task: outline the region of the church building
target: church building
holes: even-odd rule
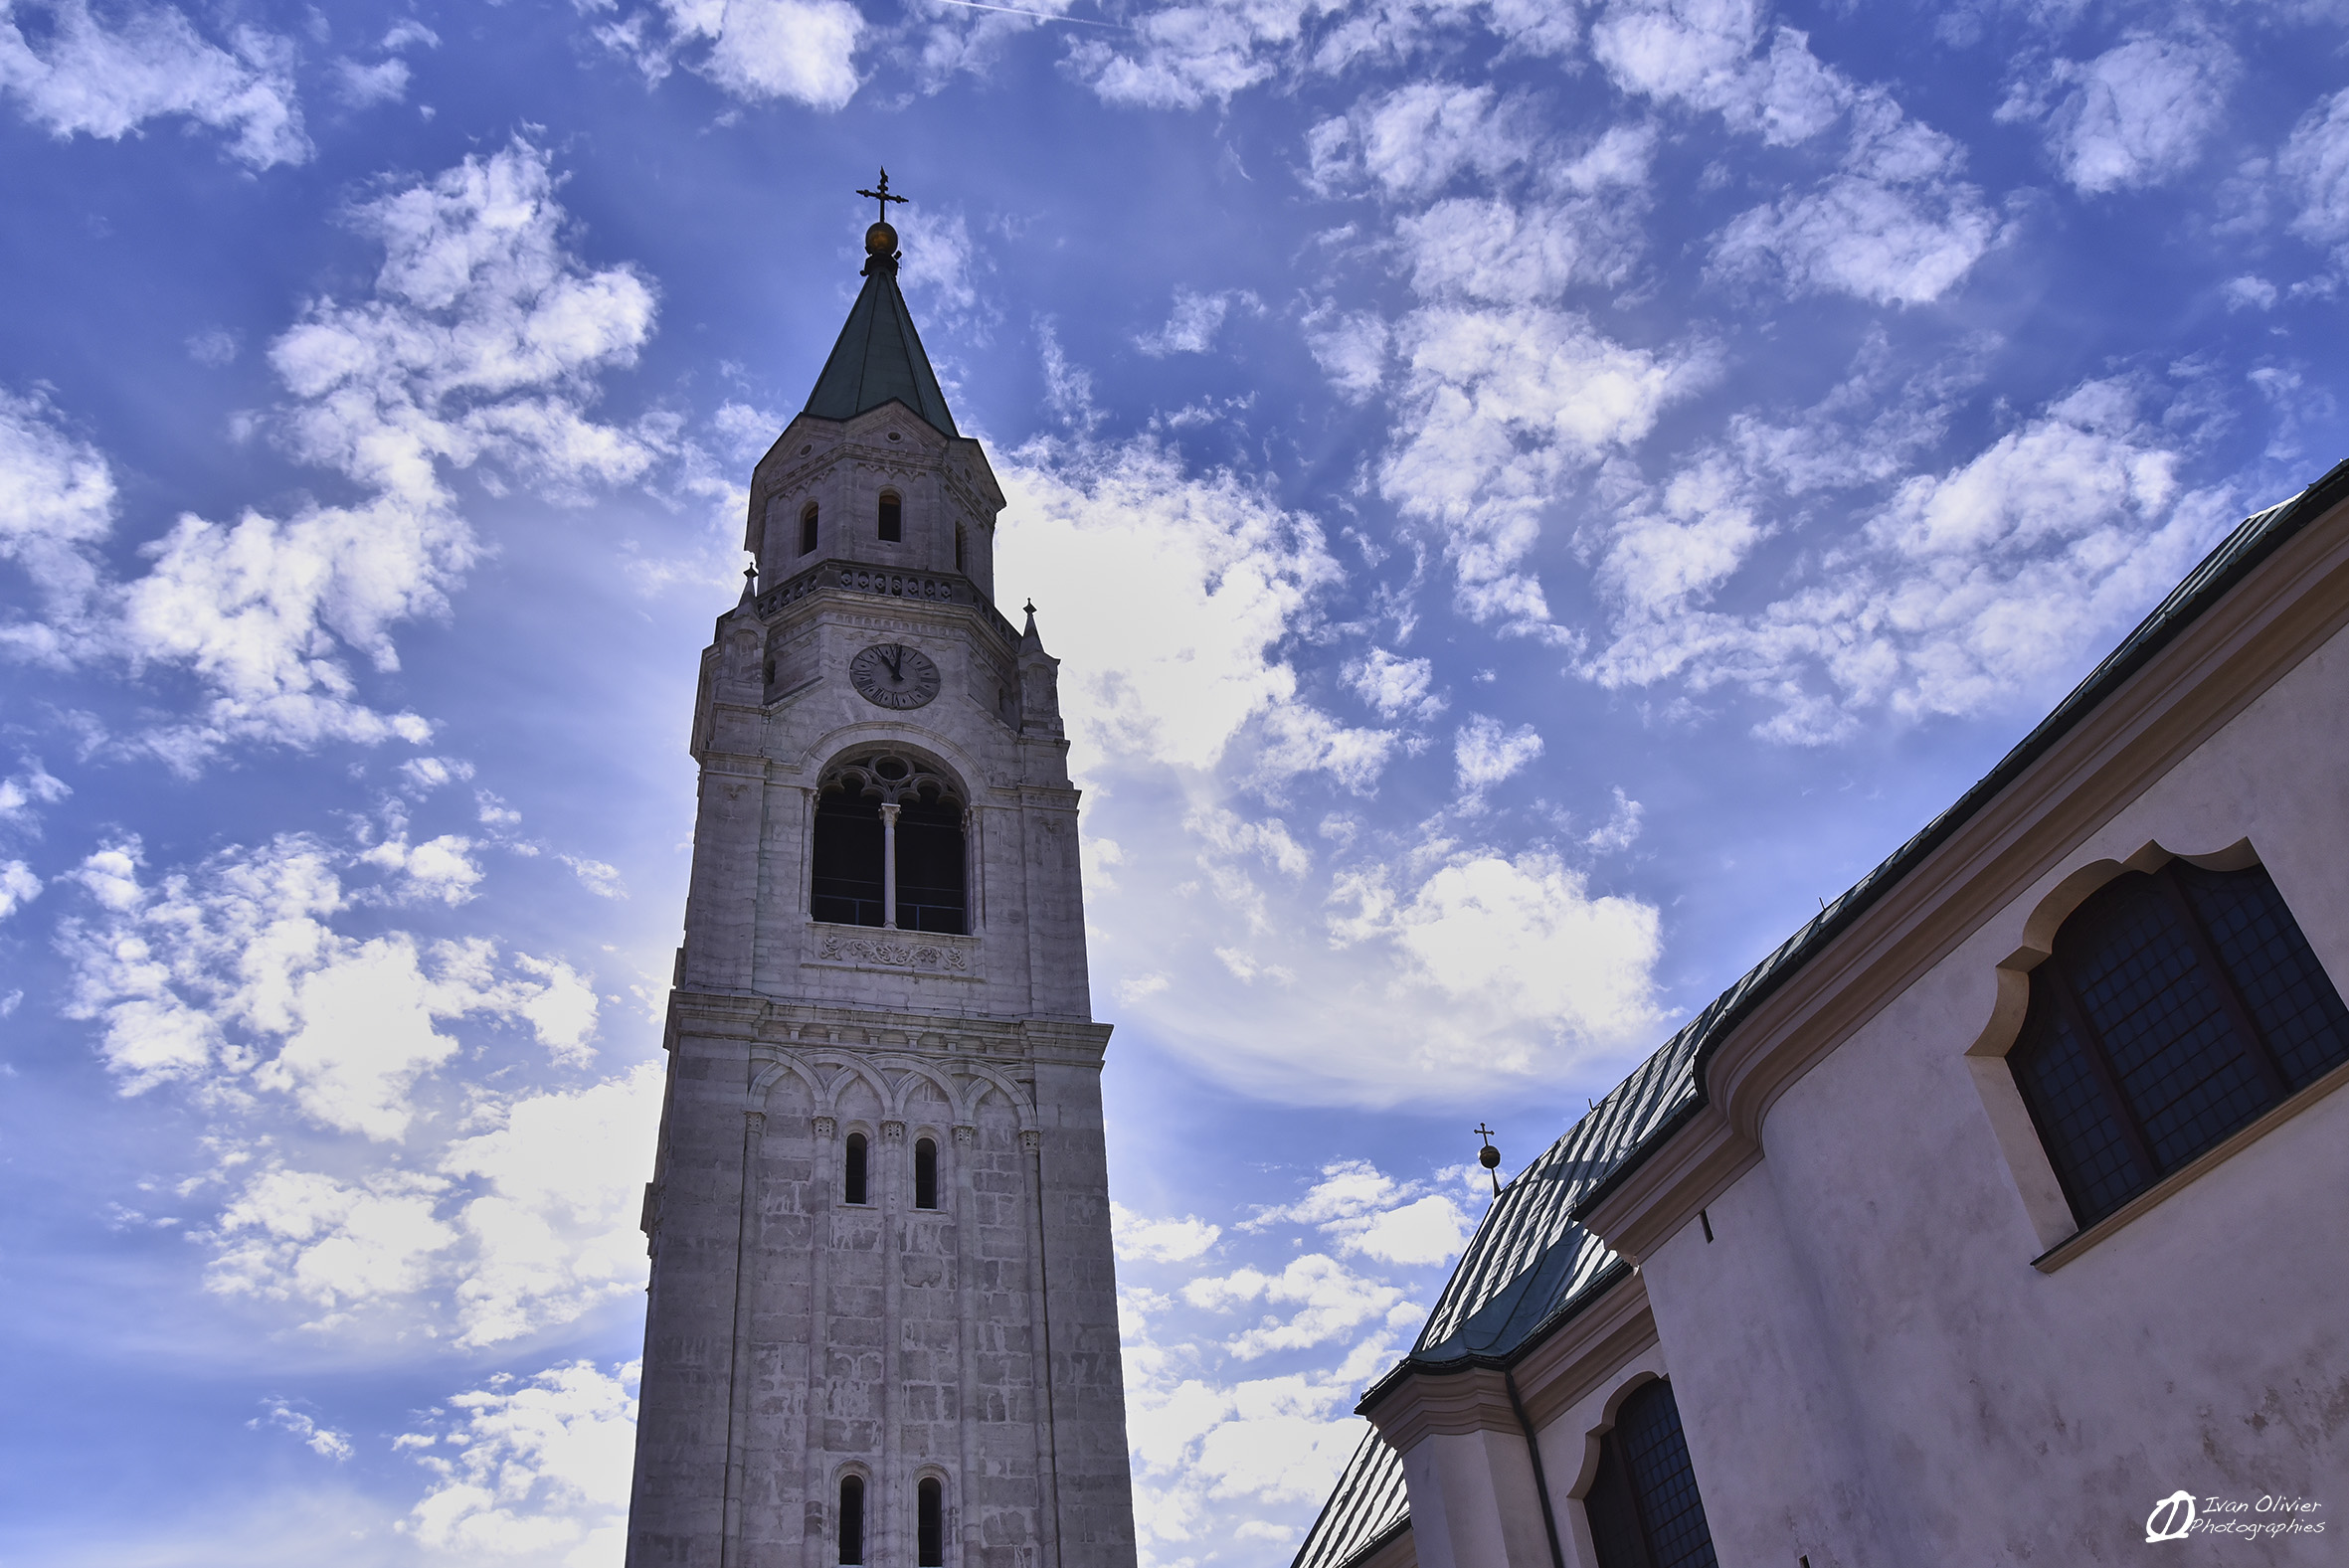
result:
[[[752,473],[746,544],[756,571],[704,653],[690,747],[701,771],[689,899],[666,1021],[666,1100],[643,1219],[652,1259],[628,1552],[630,1568],[1131,1568],[1136,1558],[1099,1084],[1109,1027],[1091,1019],[1078,848],[1054,658],[995,609],[992,546],[1002,497],[979,442],[959,434],[902,297],[884,174],[860,293],[808,402]]]
[[[1295,1568],[1968,1568],[1997,1564],[2339,1562],[2349,1527],[2349,462],[2292,500],[2249,519],[1982,782],[1714,1001],[1499,1193],[1407,1355],[1361,1396],[1367,1433],[1294,1560]]]

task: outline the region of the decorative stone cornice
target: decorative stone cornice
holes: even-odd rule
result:
[[[1421,1371],[1400,1381],[1373,1407],[1363,1412],[1396,1454],[1407,1454],[1426,1438],[1493,1431],[1522,1434],[1508,1394],[1503,1366],[1489,1364],[1464,1364],[1458,1373],[1440,1376]]]

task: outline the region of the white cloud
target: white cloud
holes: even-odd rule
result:
[[[1307,316],[1302,323],[1308,346],[1334,387],[1350,401],[1360,402],[1375,393],[1384,380],[1391,330],[1385,320],[1370,310],[1341,314],[1327,301]]]
[[[586,889],[595,896],[608,899],[624,899],[629,896],[619,868],[596,859],[565,854],[560,857]]]
[[[433,1474],[432,1487],[401,1526],[426,1548],[472,1562],[531,1556],[577,1568],[618,1562],[625,1548],[626,1514],[633,1457],[636,1362],[614,1366],[609,1373],[582,1359],[517,1381],[501,1375],[485,1387],[454,1395],[423,1430],[401,1436],[397,1446]]]
[[[248,1427],[258,1429],[265,1419],[271,1426],[290,1434],[317,1455],[341,1463],[351,1458],[354,1451],[347,1434],[322,1426],[308,1413],[293,1408],[291,1403],[283,1399],[264,1400],[267,1407],[266,1416],[247,1422]]]
[[[490,1344],[520,1336],[551,1322],[571,1321],[596,1305],[640,1289],[645,1269],[644,1239],[636,1224],[642,1174],[651,1164],[663,1076],[659,1064],[645,1063],[626,1074],[575,1092],[553,1092],[520,1098],[507,1107],[501,1128],[451,1144],[437,1167],[447,1178],[481,1177],[477,1193],[458,1210],[455,1222],[473,1246],[472,1260],[453,1286],[463,1345]]]
[[[456,1233],[434,1214],[444,1184],[409,1173],[385,1172],[349,1184],[320,1173],[273,1167],[252,1179],[222,1213],[208,1285],[217,1294],[279,1301],[297,1298],[333,1312],[421,1290],[429,1280],[433,1258],[456,1242]]]
[[[1317,597],[1340,577],[1315,521],[1287,511],[1228,469],[1192,477],[1172,451],[1144,440],[1118,445],[1033,443],[1012,453],[1000,471],[1010,504],[997,555],[997,577],[1036,598],[1045,645],[1083,648],[1064,668],[1061,699],[1077,749],[1072,766],[1085,773],[1109,757],[1138,758],[1186,769],[1212,768],[1254,720],[1295,703],[1296,674],[1279,652],[1284,641],[1318,619]],[[1298,766],[1341,766],[1344,754],[1310,746],[1279,754]],[[1131,585],[1135,592],[1103,592],[1108,585]]]
[[[401,876],[401,897],[434,900],[452,906],[471,900],[484,873],[471,855],[473,841],[460,835],[445,834],[411,847],[404,835],[390,838],[362,853],[360,860]]]
[[[335,61],[334,68],[339,95],[352,107],[363,107],[400,100],[405,96],[412,71],[405,61],[394,58],[369,65],[346,59]]]
[[[2296,124],[2277,161],[2278,171],[2300,203],[2291,227],[2294,233],[2317,243],[2336,244],[2349,239],[2349,87],[2318,101]]]
[[[1824,559],[1814,583],[1748,616],[1703,611],[1668,602],[1662,614],[1629,602],[1615,641],[1589,663],[1588,674],[1613,687],[1680,678],[1700,691],[1721,683],[1741,684],[1779,707],[1760,732],[1786,741],[1817,742],[1848,734],[1864,712],[1881,709],[1908,718],[2038,704],[2184,573],[2226,522],[2224,497],[2184,491],[2179,456],[2139,415],[2140,392],[2126,381],[2086,382],[1956,469],[1905,480],[1855,541]]]
[[[1614,0],[1591,30],[1592,53],[1622,90],[1720,113],[1733,130],[1760,134],[1768,145],[1793,145],[1825,129],[1853,98],[1851,83],[1810,53],[1807,34],[1781,27],[1768,35],[1767,53],[1757,0]]]
[[[413,787],[419,790],[429,790],[453,783],[471,779],[475,771],[471,763],[458,759],[432,757],[407,759],[402,765],[400,772]]]
[[[1433,662],[1425,657],[1405,658],[1380,647],[1372,647],[1365,656],[1347,662],[1342,673],[1349,685],[1383,718],[1390,721],[1406,715],[1422,719],[1432,718],[1447,706],[1442,698],[1432,693]]]
[[[1140,1262],[1184,1262],[1198,1257],[1218,1240],[1222,1228],[1189,1215],[1181,1219],[1150,1219],[1113,1202],[1111,1211],[1116,1253],[1121,1260]]]
[[[1613,853],[1629,848],[1638,838],[1644,815],[1644,807],[1641,802],[1631,799],[1620,785],[1612,790],[1614,805],[1607,821],[1584,837],[1584,845],[1596,853]]]
[[[1952,139],[1904,116],[1891,98],[1871,89],[1854,108],[1852,141],[1840,169],[1809,193],[1751,209],[1728,224],[1715,244],[1715,264],[1727,274],[1781,273],[1791,292],[1841,292],[1882,304],[1920,304],[1939,298],[1995,244],[2001,229],[1976,188],[1959,180],[1963,151]]]
[[[41,617],[0,619],[0,646],[21,656],[53,663],[65,662],[87,639],[86,613],[101,578],[94,548],[112,529],[118,498],[109,463],[97,448],[67,432],[44,394],[19,399],[0,389],[0,560],[14,563],[29,579],[46,613]]]
[[[133,665],[186,665],[210,693],[198,715],[145,736],[141,744],[186,772],[233,739],[296,744],[428,740],[431,727],[415,713],[382,714],[361,702],[345,653],[362,653],[380,670],[397,668],[394,626],[438,612],[479,551],[442,469],[493,461],[558,500],[642,473],[653,453],[638,437],[586,417],[594,373],[631,362],[651,328],[652,289],[629,266],[588,272],[563,246],[565,224],[546,155],[519,142],[354,208],[352,225],[385,248],[374,298],[352,306],[321,298],[271,348],[271,363],[296,401],[278,412],[277,427],[295,455],[348,478],[367,498],[350,505],[314,505],[285,520],[248,511],[232,525],[187,514],[142,552],[154,563],[146,576],[118,586],[100,582],[87,552],[111,521],[112,488],[102,456],[57,432],[42,404],[0,402],[0,548],[29,566],[50,601],[46,628],[7,627],[19,650],[54,659],[110,650]]]
[[[1206,353],[1235,303],[1260,315],[1264,306],[1255,294],[1246,290],[1227,290],[1203,294],[1184,286],[1177,286],[1172,315],[1160,330],[1136,339],[1136,346],[1153,357],[1176,353]]]
[[[1520,101],[1502,98],[1493,87],[1418,81],[1363,99],[1345,119],[1324,121],[1308,135],[1313,184],[1327,192],[1365,179],[1390,199],[1433,195],[1464,172],[1490,180],[1530,158],[1536,143],[1529,110]]]
[[[1226,1348],[1240,1359],[1254,1359],[1275,1351],[1301,1349],[1330,1341],[1383,1315],[1403,1301],[1401,1291],[1372,1282],[1326,1255],[1309,1253],[1292,1261],[1277,1275],[1245,1267],[1226,1276],[1197,1278],[1183,1287],[1182,1296],[1193,1307],[1224,1312],[1257,1302],[1299,1308],[1287,1316],[1268,1314],[1227,1341]]]
[[[1466,793],[1478,793],[1508,779],[1541,755],[1544,742],[1531,724],[1507,731],[1499,721],[1484,715],[1472,715],[1455,734],[1454,754],[1459,787]]]
[[[1646,436],[1665,406],[1700,387],[1711,376],[1711,358],[1698,351],[1663,354],[1611,342],[1577,314],[1533,308],[1472,310],[1430,306],[1407,315],[1396,334],[1408,367],[1398,401],[1396,435],[1377,467],[1379,489],[1409,517],[1440,524],[1457,571],[1461,606],[1474,617],[1534,629],[1547,624],[1547,608],[1537,582],[1520,568],[1539,534],[1540,520],[1571,473]]]
[[[526,1023],[560,1056],[581,1050],[580,980],[567,969],[524,958],[500,974],[495,947],[485,941],[423,943],[400,931],[361,940],[337,934],[329,921],[349,905],[339,873],[369,863],[304,835],[288,835],[260,850],[228,849],[149,888],[139,878],[139,847],[135,839],[91,854],[72,876],[102,908],[98,920],[70,920],[60,938],[75,966],[70,1015],[103,1021],[100,1055],[127,1095],[185,1080],[218,1093],[240,1093],[244,1085],[286,1094],[315,1123],[384,1142],[404,1138],[417,1113],[412,1088],[457,1049],[442,1024],[470,1015]]]
[[[1996,116],[2005,121],[2045,117],[2049,148],[2069,183],[2088,195],[2163,183],[2190,169],[2224,119],[2226,95],[2240,75],[2240,65],[2230,48],[2210,37],[2164,38],[2138,33],[2089,62],[2055,61],[2043,81],[2019,85]]]
[[[133,5],[120,13],[117,28],[97,20],[87,0],[34,0],[19,12],[46,11],[50,25],[38,49],[13,18],[0,11],[0,93],[15,99],[24,117],[61,140],[80,133],[116,141],[156,117],[179,116],[234,134],[231,152],[254,169],[304,161],[311,155],[291,75],[294,51],[290,41],[250,26],[236,28],[226,50],[202,37],[183,13],[170,7]]]
[[[1457,1041],[1482,1035],[1489,1053],[1485,1070],[1506,1076],[1529,1070],[1551,1047],[1585,1052],[1619,1050],[1642,1037],[1657,1021],[1651,975],[1660,948],[1659,916],[1653,907],[1622,896],[1591,896],[1585,876],[1546,851],[1532,849],[1509,856],[1495,850],[1457,851],[1416,883],[1402,885],[1385,867],[1364,867],[1339,876],[1333,895],[1332,935],[1343,944],[1375,942],[1402,961],[1385,988],[1390,1003],[1401,1002],[1415,985],[1431,987],[1450,1003],[1451,1027],[1424,1040],[1406,1059],[1440,1058]]]
[[[653,82],[667,76],[683,53],[693,52],[688,66],[734,96],[753,102],[783,98],[827,111],[845,105],[860,87],[853,56],[869,30],[859,10],[847,0],[659,0],[659,4],[595,27],[595,35],[605,46],[630,59]]]
[[[44,887],[41,880],[23,860],[0,861],[0,920],[4,920],[37,897]]]
[[[1107,102],[1157,108],[1196,108],[1209,101],[1226,102],[1234,94],[1270,79],[1276,67],[1270,49],[1293,43],[1300,35],[1305,7],[1297,0],[1247,0],[1238,4],[1199,3],[1171,5],[1141,14],[1131,25],[1132,41],[1121,48],[1091,35],[1071,42],[1065,68]]]
[[[0,823],[22,831],[33,828],[38,816],[37,806],[59,802],[74,792],[64,782],[48,772],[39,760],[26,758],[19,773],[0,779]]]

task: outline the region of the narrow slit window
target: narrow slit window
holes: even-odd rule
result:
[[[805,555],[813,553],[816,550],[818,541],[818,506],[812,501],[804,510],[801,519],[800,554]]]
[[[924,1478],[919,1483],[917,1494],[917,1568],[944,1568],[944,1519],[942,1482],[935,1478]]]
[[[838,1542],[837,1562],[844,1565],[863,1565],[866,1560],[864,1548],[864,1483],[861,1478],[851,1475],[841,1479],[839,1493]]]
[[[860,1133],[851,1133],[845,1141],[844,1162],[844,1199],[845,1203],[861,1205],[868,1202],[868,1146],[866,1137]]]
[[[1602,1437],[1598,1470],[1584,1503],[1600,1568],[1716,1568],[1717,1560],[1670,1382],[1660,1381],[1645,1385],[1623,1403],[1614,1428]]]
[[[2008,1063],[2078,1225],[2089,1226],[2349,1058],[2349,1012],[2262,867],[2215,873],[2175,860],[2154,873],[2128,873],[2099,890],[2059,928],[2051,957],[2033,970],[2026,1022]]]
[[[956,527],[954,561],[955,570],[959,572],[966,570],[966,528],[959,523]]]
[[[926,1137],[916,1141],[914,1160],[914,1204],[917,1209],[934,1210],[938,1208],[938,1169],[937,1146],[934,1140]]]
[[[900,497],[892,492],[885,492],[879,497],[878,510],[878,537],[882,543],[899,543],[902,539],[902,509]]]

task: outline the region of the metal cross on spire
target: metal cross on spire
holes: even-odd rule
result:
[[[877,221],[886,223],[886,208],[889,203],[908,204],[909,199],[891,194],[889,190],[889,179],[885,167],[881,169],[877,189],[861,189],[856,192],[859,196],[876,200],[878,207]]]

